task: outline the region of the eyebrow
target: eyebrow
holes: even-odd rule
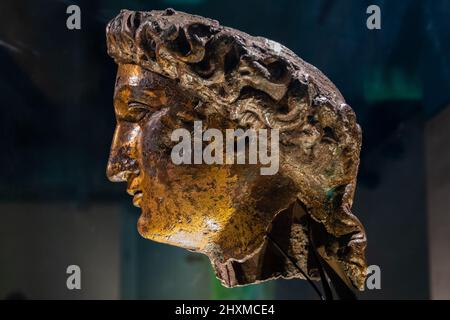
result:
[[[140,89],[136,90],[137,87],[125,83],[117,87],[114,95],[114,99],[119,98],[125,103],[128,103],[132,101],[137,102],[144,104],[148,104],[150,107],[154,107],[166,104],[168,98],[164,92],[164,88],[152,89]],[[126,101],[123,100],[121,95],[124,90],[128,90],[130,94],[127,97]],[[161,91],[164,93],[161,96]]]
[[[152,89],[154,90],[147,89],[143,89],[142,92],[149,96],[153,98],[156,98],[157,96],[154,91],[161,91],[161,89]]]

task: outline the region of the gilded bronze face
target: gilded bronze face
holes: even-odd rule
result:
[[[234,127],[233,123],[220,116],[204,117],[193,110],[197,103],[172,80],[146,70],[135,64],[120,64],[118,69],[114,102],[117,123],[107,170],[109,180],[127,182],[127,191],[133,198],[133,204],[143,210],[138,222],[139,233],[145,238],[178,246],[208,254],[212,251],[221,255],[224,260],[232,258],[243,259],[257,249],[262,243],[265,232],[275,213],[289,205],[296,198],[293,186],[288,180],[278,176],[260,175],[259,165],[227,165],[205,164],[175,165],[171,158],[171,150],[174,144],[170,139],[172,131],[179,128],[192,129],[194,120],[203,120],[205,127],[225,129]]]
[[[290,255],[309,277],[317,279],[319,264],[329,266],[346,285],[362,289],[366,267],[364,256],[366,241],[363,226],[350,211],[354,194],[361,142],[361,134],[353,112],[334,85],[318,70],[303,61],[282,45],[263,38],[256,38],[235,30],[221,26],[215,21],[169,10],[163,11],[141,12],[123,11],[107,26],[108,52],[118,64],[114,103],[117,122],[107,170],[109,180],[127,182],[127,191],[133,198],[133,204],[142,210],[137,229],[143,237],[206,254],[211,260],[217,275],[224,285],[231,286],[254,283],[279,277],[305,277],[293,263],[278,253],[269,239],[273,239]],[[170,154],[176,144],[170,137],[180,127],[192,133],[199,120],[203,129],[212,128],[225,134],[227,129],[266,129],[279,131],[279,170],[269,175],[261,175],[262,164],[175,164]]]

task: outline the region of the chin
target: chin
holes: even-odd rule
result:
[[[140,235],[144,238],[153,240],[154,237],[151,236],[153,232],[150,230],[148,221],[144,213],[141,213],[141,214],[137,222],[137,230]]]
[[[144,214],[141,214],[138,220],[137,225],[137,229],[139,233],[143,238],[157,242],[166,244],[187,249],[193,251],[202,252],[206,244],[204,237],[204,232],[200,232],[194,233],[181,230],[173,232],[172,230],[154,230]]]

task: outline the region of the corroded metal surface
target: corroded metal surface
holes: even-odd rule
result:
[[[107,172],[111,181],[127,181],[134,204],[143,210],[137,225],[140,233],[145,238],[182,247],[206,254],[211,260],[219,279],[227,286],[249,284],[279,277],[290,278],[304,278],[295,267],[275,250],[265,236],[267,231],[295,259],[300,267],[312,278],[318,278],[317,261],[311,256],[315,252],[349,285],[362,290],[366,271],[364,252],[366,244],[365,232],[360,222],[351,212],[361,145],[361,133],[353,112],[335,86],[318,70],[278,43],[222,26],[216,21],[167,9],[163,11],[141,12],[123,11],[107,25],[108,54],[119,64],[114,101],[117,121]],[[192,130],[193,120],[202,120],[206,128],[268,128],[280,130],[280,170],[276,175],[262,176],[257,165],[174,165],[169,154],[173,145],[169,135],[174,129],[182,127]]]

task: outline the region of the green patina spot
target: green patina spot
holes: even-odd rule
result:
[[[389,100],[421,100],[423,95],[422,86],[420,79],[416,74],[410,75],[400,68],[395,68],[387,69],[377,66],[373,66],[367,72],[364,79],[364,96],[368,102],[372,103]]]
[[[327,191],[326,192],[326,196],[328,200],[332,200],[335,194],[335,188],[332,188]]]

